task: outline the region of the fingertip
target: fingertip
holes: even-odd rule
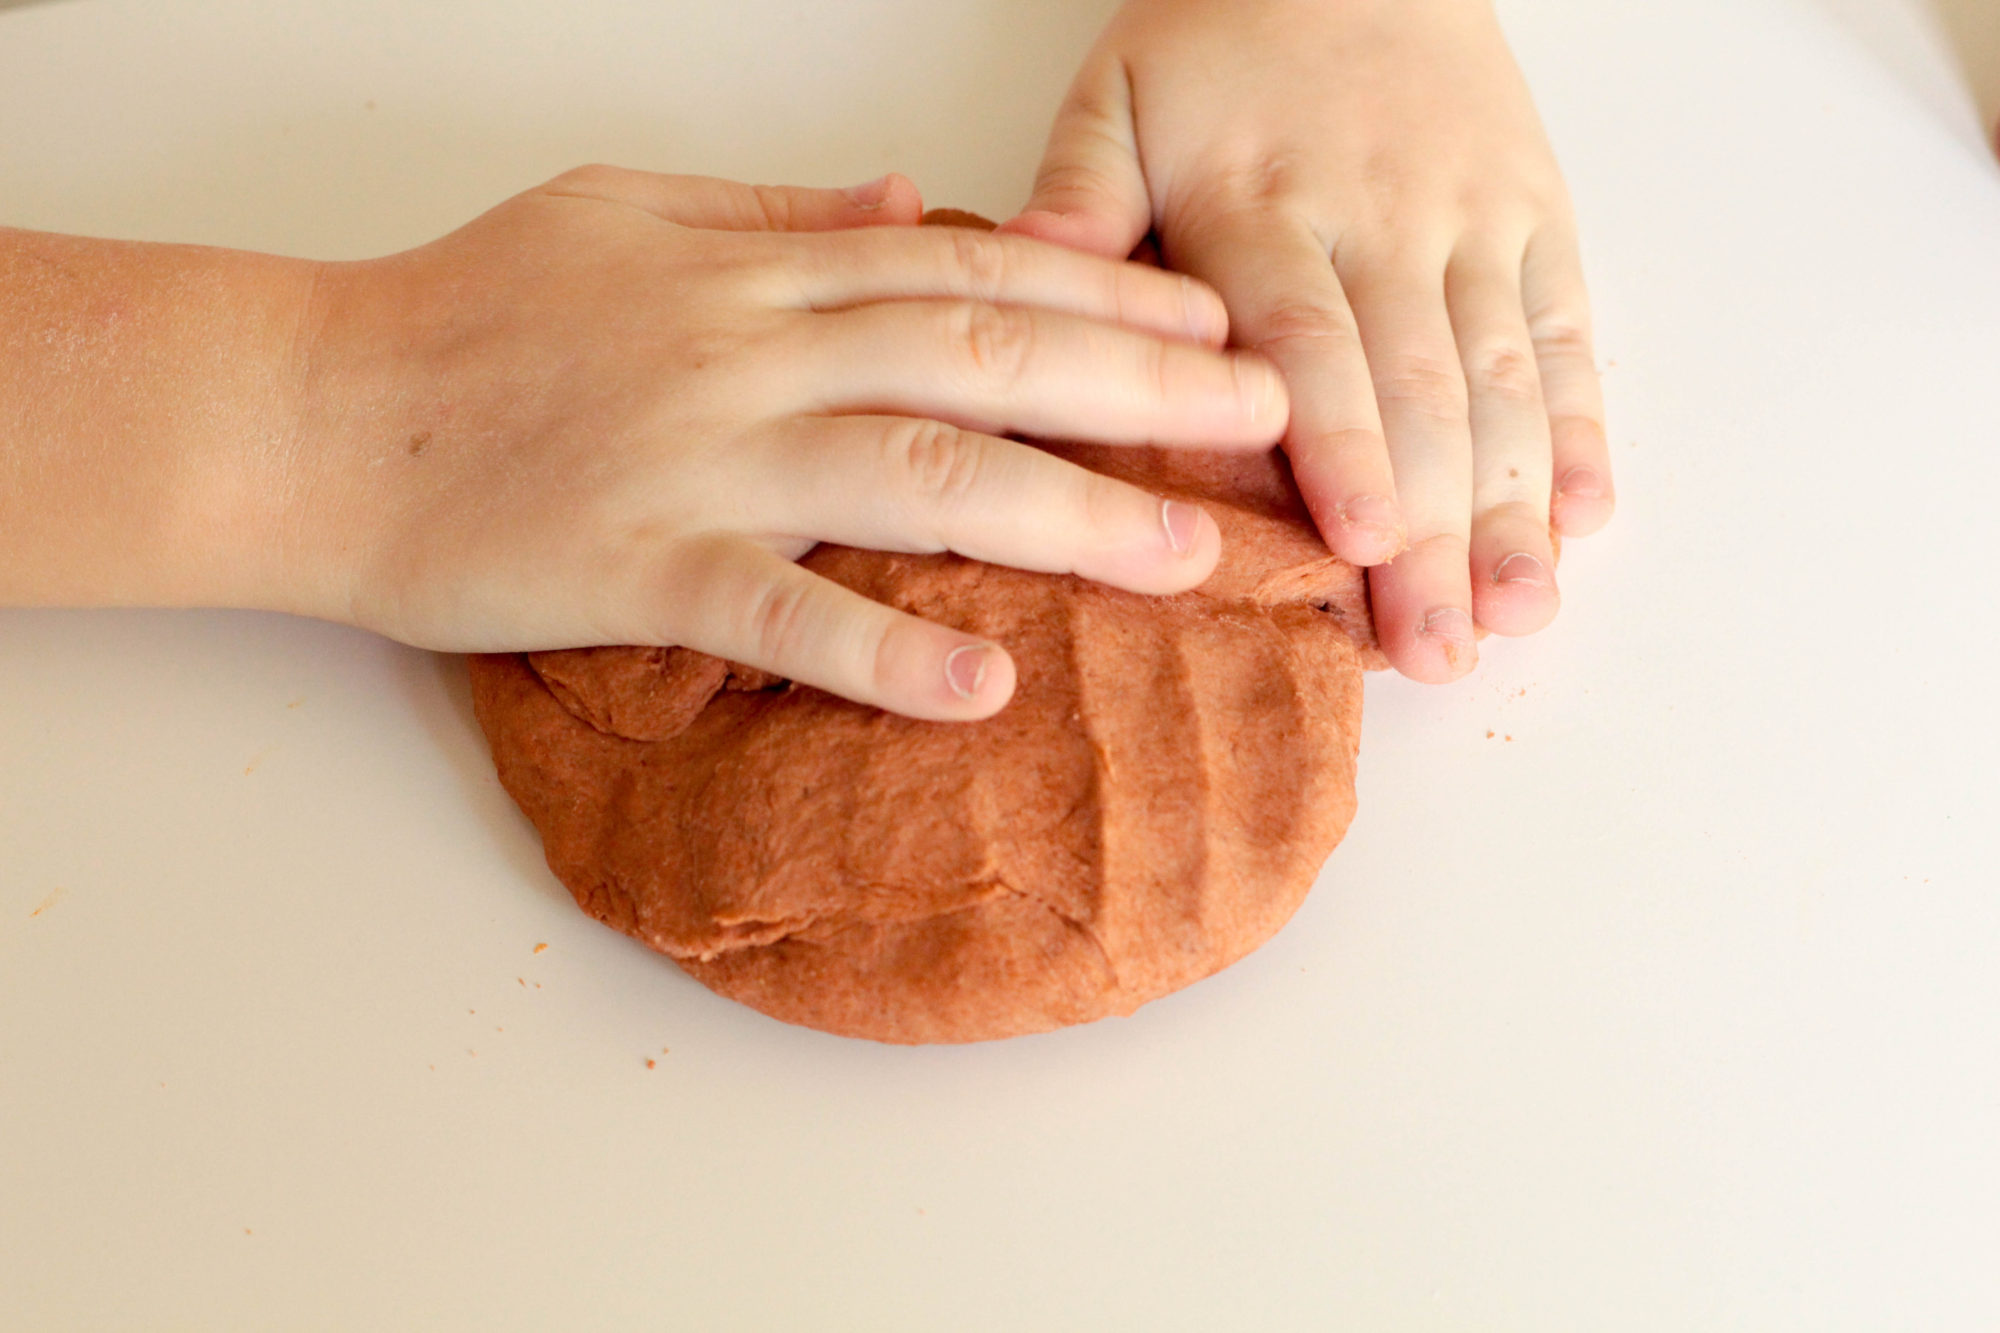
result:
[[[1402,674],[1421,683],[1444,684],[1461,678],[1476,666],[1478,658],[1475,627],[1471,614],[1461,607],[1448,605],[1431,608],[1421,616],[1406,634],[1395,636],[1383,646],[1392,663]]]
[[[1615,498],[1608,493],[1579,494],[1559,489],[1551,504],[1551,522],[1555,531],[1564,537],[1585,537],[1598,532],[1609,523],[1615,508]]]
[[[1464,677],[1478,663],[1477,631],[1471,609],[1466,542],[1461,538],[1442,534],[1417,543],[1390,563],[1370,570],[1369,582],[1378,638],[1387,659],[1404,676],[1423,683],[1442,684]]]
[[[1610,520],[1615,504],[1615,488],[1612,480],[1608,441],[1600,418],[1586,415],[1570,415],[1551,419],[1554,460],[1554,486],[1550,504],[1550,521],[1556,532],[1566,536],[1586,536],[1599,530]]]
[[[887,176],[888,190],[884,209],[892,214],[899,224],[914,225],[920,221],[925,210],[921,191],[912,179],[900,173],[892,172]]]
[[[1154,577],[1134,586],[1133,590],[1165,595],[1186,591],[1203,583],[1213,574],[1221,555],[1222,537],[1219,525],[1202,507],[1183,501],[1164,498],[1159,507],[1161,527],[1165,535],[1164,553],[1155,555],[1151,571]]]
[[[922,218],[923,208],[921,194],[914,182],[900,173],[893,172],[867,183],[838,191],[855,225],[866,226],[893,225],[914,225]]]
[[[941,675],[945,691],[944,703],[950,711],[941,720],[980,720],[996,714],[1009,702],[1016,686],[1016,671],[1010,655],[997,644],[976,640],[966,640],[949,649],[943,656]]]
[[[1490,569],[1474,572],[1474,611],[1478,624],[1493,633],[1513,637],[1532,634],[1548,626],[1560,609],[1560,593],[1548,561],[1528,551],[1514,551],[1500,558]]]
[[[1218,522],[1205,511],[1201,511],[1199,532],[1195,547],[1186,561],[1190,574],[1190,587],[1197,586],[1213,574],[1219,563],[1223,548],[1223,538]]]
[[[1015,690],[1016,672],[1010,655],[997,644],[925,620],[898,615],[877,646],[875,679],[871,701],[891,712],[927,721],[973,721],[992,716],[1005,706]]]
[[[1186,275],[1178,275],[1189,334],[1195,342],[1219,349],[1227,344],[1230,328],[1227,306],[1220,294],[1207,284]]]
[[[1199,586],[1213,574],[1222,553],[1222,533],[1214,518],[1199,506],[1183,500],[1150,496],[1123,483],[1099,478],[1092,483],[1099,499],[1083,511],[1085,517],[1076,529],[1100,534],[1080,547],[1067,568],[1078,577],[1148,596],[1171,596]]]
[[[1290,402],[1282,377],[1268,360],[1255,352],[1212,349],[1177,339],[1137,349],[1144,354],[1132,364],[1142,370],[1142,391],[1161,411],[1143,441],[1159,447],[1233,452],[1261,452],[1276,446],[1284,437],[1290,418]]]

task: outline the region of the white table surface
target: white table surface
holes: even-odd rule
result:
[[[1992,583],[2000,445],[2000,175],[1926,0],[1518,0],[1504,9],[1584,214],[1623,502],[1615,527],[1568,549],[1563,616],[1540,637],[1487,644],[1478,674],[1450,688],[1370,681],[1357,822],[1294,923],[1253,958],[1128,1020],[973,1049],[889,1049],[786,1027],[718,998],[575,910],[491,772],[459,664],[330,626],[251,614],[0,613],[0,1328],[1958,1330],[2000,1324],[2000,648]],[[1051,108],[1109,5],[1102,0],[598,0],[573,4],[76,0],[0,11],[0,222],[355,257],[427,240],[517,189],[584,160],[832,185],[902,168],[936,201],[1006,213],[1024,196]]]

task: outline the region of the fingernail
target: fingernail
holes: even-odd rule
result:
[[[945,662],[945,672],[948,683],[953,692],[962,699],[971,700],[977,696],[986,674],[989,650],[985,644],[970,644],[960,646],[949,653]]]
[[[1437,640],[1447,662],[1456,669],[1476,652],[1473,621],[1466,611],[1453,607],[1435,608],[1427,614],[1417,632]]]
[[[1399,541],[1401,533],[1401,517],[1398,508],[1385,497],[1377,495],[1363,495],[1348,500],[1337,508],[1336,515],[1343,527],[1393,543]]]
[[[1464,644],[1472,644],[1474,636],[1473,620],[1465,610],[1454,607],[1444,607],[1430,610],[1419,627],[1419,632],[1438,638]]]
[[[1170,548],[1175,554],[1185,557],[1191,553],[1199,530],[1200,510],[1191,505],[1168,499],[1161,502],[1161,522]]]
[[[1565,496],[1594,497],[1604,495],[1603,479],[1588,466],[1577,466],[1564,473],[1558,485],[1558,493]]]
[[[1517,552],[1506,557],[1496,565],[1492,580],[1497,584],[1529,584],[1547,587],[1551,582],[1545,565],[1536,556],[1523,552]]]
[[[891,177],[886,175],[861,185],[844,188],[840,192],[848,202],[858,208],[869,210],[878,209],[884,205],[890,192]]]

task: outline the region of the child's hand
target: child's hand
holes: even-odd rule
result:
[[[1448,681],[1474,664],[1473,622],[1504,635],[1534,632],[1558,607],[1550,533],[1587,535],[1609,520],[1612,492],[1588,310],[1568,200],[1530,99],[1485,0],[1129,0],[1091,54],[1058,118],[1028,211],[1002,229],[1122,256],[1155,227],[1168,264],[1213,283],[1227,302],[1239,343],[1268,353],[1285,374],[1294,406],[1285,445],[1306,500],[1329,544],[1350,561],[1369,566],[1377,628],[1391,662],[1417,680]]]
[[[1281,378],[1258,355],[1221,352],[1227,317],[1216,294],[1192,280],[1015,237],[911,226],[920,211],[914,189],[897,178],[854,192],[767,189],[590,167],[517,197],[435,244],[382,260],[324,267],[308,316],[306,404],[278,527],[287,608],[353,622],[413,643],[452,650],[506,650],[607,643],[686,645],[914,716],[967,720],[996,712],[1013,691],[1013,667],[1003,649],[869,602],[791,563],[818,540],[901,551],[947,550],[1029,569],[1072,572],[1137,591],[1167,593],[1197,585],[1216,564],[1220,535],[1208,516],[995,436],[1010,431],[1096,441],[1267,448],[1281,436],[1288,410]]]

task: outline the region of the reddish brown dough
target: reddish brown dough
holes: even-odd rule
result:
[[[804,565],[879,601],[1005,644],[1018,664],[1018,692],[1000,716],[975,725],[915,722],[680,649],[611,648],[475,658],[474,699],[504,784],[541,832],[550,865],[587,912],[673,958],[703,984],[781,1019],[843,1034],[901,1043],[978,1041],[1119,1015],[1225,967],[1270,937],[1296,909],[1352,818],[1363,668],[1378,665],[1361,573],[1332,556],[1316,536],[1281,458],[1068,446],[1052,451],[1159,492],[1201,501],[1223,529],[1223,564],[1201,589],[1159,599],[947,556],[905,556],[820,546]]]

